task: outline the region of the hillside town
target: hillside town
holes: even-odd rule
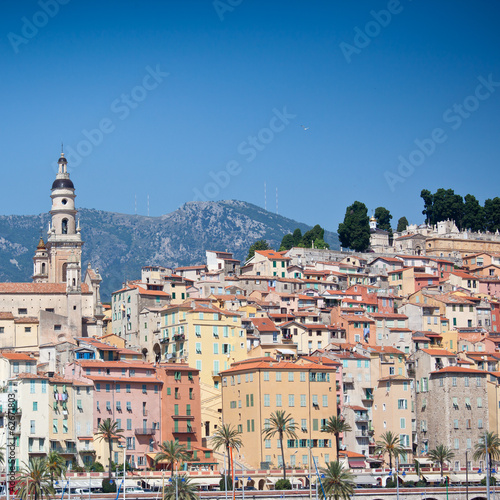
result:
[[[131,276],[106,304],[100,296],[101,275],[91,264],[81,267],[85,228],[81,227],[66,158],[61,154],[51,192],[51,223],[34,250],[32,282],[0,284],[0,425],[0,445],[15,444],[15,470],[31,459],[57,452],[72,470],[89,470],[98,462],[107,471],[113,462],[141,472],[173,467],[163,456],[165,443],[176,442],[186,451],[178,466],[187,471],[204,471],[218,478],[226,465],[225,449],[214,439],[225,427],[234,430],[241,443],[234,450],[234,467],[241,470],[310,469],[312,461],[321,468],[336,460],[359,472],[393,465],[381,446],[390,434],[397,440],[399,465],[432,464],[428,454],[442,444],[453,453],[448,467],[458,475],[486,467],[482,460],[474,460],[472,452],[485,432],[500,433],[500,240],[496,234],[476,236],[456,230],[451,220],[434,227],[410,226],[390,244],[371,218],[372,249],[364,253],[296,247],[286,251],[258,250],[245,262],[234,259],[231,252],[214,249],[206,252],[206,263],[172,269],[158,265],[143,265],[139,280]],[[268,431],[278,413],[288,418],[291,431],[283,441]],[[103,440],[103,426],[112,424],[115,435]],[[340,430],[328,426],[333,420],[341,425]],[[273,487],[264,480],[258,489]]]

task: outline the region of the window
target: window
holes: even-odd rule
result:
[[[306,396],[305,394],[301,394],[300,397],[300,406],[302,407],[306,407]]]
[[[328,395],[323,395],[322,398],[322,406],[324,407],[328,407]]]
[[[277,371],[276,374],[276,382],[281,382],[282,378],[281,377],[281,372]]]
[[[130,384],[126,384],[126,391],[127,393],[131,393],[131,386]]]
[[[265,381],[269,381],[269,373],[268,371],[264,371],[263,374],[263,380]]]
[[[289,394],[288,399],[288,406],[290,407],[294,407],[294,396],[293,394]]]
[[[398,399],[398,409],[407,409],[407,400],[405,399]]]
[[[38,403],[35,401],[33,401],[33,411],[37,411],[38,409]]]
[[[406,420],[405,418],[401,418],[400,421],[400,427],[401,429],[405,429],[406,427]]]
[[[276,394],[276,407],[281,407],[282,405],[282,395],[280,394]]]
[[[269,407],[270,405],[270,395],[268,394],[264,394],[264,407]]]
[[[306,380],[306,372],[300,372],[300,380],[301,382],[305,382]]]
[[[288,372],[288,380],[289,382],[293,382],[294,380],[294,372]]]
[[[30,420],[30,433],[33,434],[35,433],[35,420]]]
[[[482,408],[482,399],[483,398],[479,397],[477,399],[477,406],[478,408]]]

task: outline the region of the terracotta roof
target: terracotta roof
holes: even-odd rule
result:
[[[10,312],[0,312],[0,320],[7,320],[14,319],[14,317],[12,313]]]
[[[380,318],[397,319],[408,319],[408,316],[404,315],[405,314],[391,313],[368,313],[370,316],[376,319]]]
[[[154,377],[117,377],[114,375],[85,375],[85,377],[91,380],[96,381],[118,382],[131,383],[139,383],[143,384],[148,383],[161,384],[164,382]]]
[[[454,373],[481,374],[486,375],[489,373],[486,371],[473,369],[471,368],[467,368],[456,366],[449,366],[439,370],[431,372],[431,374],[450,373]]]
[[[251,318],[250,320],[253,325],[257,329],[261,332],[277,332],[278,330],[276,326],[273,322],[273,321],[267,318]]]
[[[36,358],[32,357],[27,354],[23,353],[3,352],[0,355],[6,359],[11,360],[35,361],[36,361]]]
[[[66,294],[66,283],[0,283],[0,294]],[[83,294],[90,293],[88,285],[82,282],[81,289]]]
[[[291,258],[287,257],[286,257],[281,253],[277,252],[274,250],[256,250],[255,253],[259,254],[269,259],[270,260],[291,260]]]
[[[126,360],[120,361],[114,361],[92,360],[78,360],[74,362],[83,367],[88,368],[94,367],[107,368],[141,368],[154,370],[154,366],[152,363],[148,363],[139,361],[130,361]]]
[[[432,356],[455,356],[457,355],[453,353],[444,349],[422,349],[420,350]]]

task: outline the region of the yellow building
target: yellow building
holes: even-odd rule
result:
[[[212,431],[220,424],[220,411],[215,412],[213,408],[221,409],[220,392],[220,371],[229,368],[231,363],[245,359],[247,355],[246,338],[246,331],[242,328],[240,314],[219,309],[210,303],[192,300],[185,302],[181,305],[174,305],[167,307],[161,311],[161,330],[160,334],[161,350],[161,358],[170,361],[182,361],[200,370],[201,400],[210,400],[210,412],[208,406],[202,405],[202,422],[205,436],[211,435]]]
[[[393,347],[387,346],[383,347],[377,346],[369,348],[371,357],[371,378],[374,382],[372,414],[373,422],[373,433],[370,450],[373,454],[375,442],[380,440],[382,434],[389,431],[398,436],[405,453],[401,458],[401,463],[412,463],[412,431],[413,423],[411,382],[406,373],[406,357],[403,352]]]
[[[264,465],[283,467],[279,439],[265,439],[261,431],[268,427],[271,414],[281,410],[292,417],[296,427],[297,439],[287,439],[284,444],[285,464],[290,467],[308,467],[310,463],[310,450],[316,461],[317,465],[322,467],[331,460],[335,460],[337,454],[334,436],[321,432],[321,428],[329,417],[337,414],[336,381],[337,367],[300,360],[296,363],[275,360],[267,357],[234,363],[231,368],[222,372],[222,385],[223,423],[233,425],[240,431],[243,444],[240,452],[245,462],[252,467],[259,468]]]

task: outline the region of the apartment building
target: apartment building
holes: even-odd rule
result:
[[[262,430],[268,428],[270,415],[278,410],[282,410],[291,415],[297,428],[296,432],[298,439],[288,439],[284,445],[286,466],[308,467],[310,463],[310,449],[319,466],[323,466],[336,458],[335,437],[321,432],[322,426],[330,416],[336,415],[336,367],[303,361],[295,363],[280,361],[270,358],[259,358],[234,363],[231,368],[222,372],[222,405],[225,424],[233,425],[242,432],[242,451],[246,463],[253,467],[282,466],[280,444],[276,438],[266,440],[262,434]]]
[[[82,382],[92,383],[94,391],[92,433],[96,433],[99,426],[103,421],[109,418],[117,423],[118,427],[122,429],[126,448],[126,459],[134,467],[145,469],[147,464],[147,454],[157,452],[160,435],[161,398],[163,382],[156,375],[155,367],[151,364],[138,361],[113,361],[92,360],[70,363],[66,366],[65,373],[66,378]],[[105,465],[109,459],[107,443],[102,440],[94,440],[94,446],[97,452],[96,459]],[[118,448],[114,446],[112,460],[117,463],[121,455]]]

